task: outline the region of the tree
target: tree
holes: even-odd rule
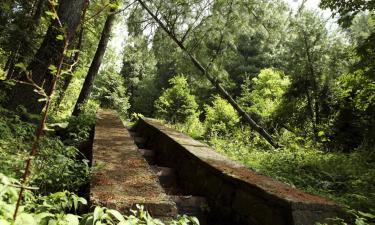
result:
[[[375,37],[374,26],[375,17],[374,13],[375,7],[375,1],[360,0],[342,1],[326,0],[322,0],[320,4],[320,8],[327,8],[331,9],[335,14],[340,14],[339,22],[343,28],[350,28],[350,27],[358,14],[369,13],[369,17],[367,21],[369,27],[373,27],[369,29],[370,32],[366,38],[358,43],[356,50],[357,50],[357,54],[360,58],[358,62],[355,66],[355,69],[363,70],[367,76],[375,80],[375,62],[374,64],[375,56]]]
[[[329,8],[330,9],[334,12],[334,15],[339,14],[341,18],[339,19],[339,23],[341,23],[344,27],[348,27],[351,23],[355,16],[360,12],[367,11],[371,11],[375,10],[375,1],[361,0],[340,1],[334,0],[321,0],[320,5],[321,8],[325,9]]]
[[[223,99],[218,96],[213,96],[212,106],[208,105],[205,105],[205,119],[204,123],[206,128],[206,135],[212,135],[216,134],[224,135],[229,134],[232,130],[236,128],[240,121],[240,119],[237,113],[233,107],[224,99]]]
[[[76,34],[76,29],[80,22],[82,10],[83,10],[85,0],[62,0],[59,5],[57,12],[58,21],[55,17],[53,12],[51,13],[53,20],[47,32],[41,45],[27,69],[32,74],[32,79],[37,85],[42,86],[43,84],[44,89],[47,94],[51,92],[53,76],[53,71],[54,71],[63,52],[64,42],[60,39],[64,37],[69,44]],[[13,89],[10,95],[9,108],[15,108],[20,105],[25,106],[28,111],[32,113],[40,113],[43,107],[44,103],[38,101],[39,97],[37,93],[35,92],[33,87],[18,82]],[[24,72],[20,80],[23,81],[27,81],[27,77]]]
[[[154,55],[152,50],[148,48],[148,44],[146,39],[142,34],[128,39],[124,51],[123,67],[122,67],[121,73],[124,78],[124,81],[127,88],[127,92],[131,106],[130,112],[140,113],[147,116],[151,116],[154,112],[153,105],[154,101],[160,96],[160,91],[156,89],[155,77],[156,69],[155,65],[156,63]]]
[[[58,93],[55,104],[58,106],[60,106],[62,100],[73,78],[73,75],[78,67],[78,62],[82,51],[83,45],[83,41],[85,28],[85,24],[84,24],[86,17],[86,13],[89,6],[89,2],[90,1],[86,0],[82,15],[80,27],[78,35],[76,42],[76,45],[75,45],[73,50],[75,51],[70,57],[67,61],[69,61],[67,63],[73,67],[70,69],[69,73],[65,74],[65,75],[60,83]]]
[[[116,109],[120,115],[124,117],[128,116],[128,110],[130,106],[128,96],[126,96],[126,89],[124,85],[124,80],[122,76],[116,70],[113,64],[106,64],[102,70],[100,71],[98,76],[95,80],[92,92],[93,99],[97,100],[100,104],[100,107],[105,108],[109,108]],[[115,57],[111,55],[110,57],[104,57],[108,60],[115,60]]]
[[[242,86],[241,90],[241,94],[238,99],[239,104],[243,106],[245,110],[253,114],[258,115],[266,122],[271,122],[272,116],[281,102],[284,94],[290,84],[290,80],[288,76],[287,76],[281,72],[270,69],[264,69],[260,71],[258,76],[252,79],[247,79]]]
[[[0,6],[1,20],[5,22],[0,24],[0,28],[3,32],[0,39],[0,47],[7,52],[7,59],[4,68],[7,79],[18,78],[20,69],[14,66],[18,63],[25,63],[29,62],[34,53],[34,48],[37,48],[39,41],[37,37],[43,29],[41,29],[40,22],[45,5],[46,0],[37,0],[33,1],[4,1]]]
[[[83,85],[72,114],[76,116],[80,114],[81,110],[81,106],[86,102],[90,94],[92,89],[93,83],[98,72],[105,52],[110,38],[112,29],[116,16],[113,8],[107,17],[105,24],[102,31],[100,40],[93,60],[92,61],[89,70],[87,74]]]
[[[158,117],[166,120],[172,123],[183,123],[187,121],[190,117],[197,116],[198,105],[195,100],[194,96],[190,94],[190,92],[186,78],[182,75],[178,75],[171,79],[170,80],[171,87],[164,91],[162,95],[155,101],[156,115]]]
[[[279,109],[279,123],[289,125],[296,128],[302,132],[312,136],[316,140],[318,140],[319,132],[323,129],[333,110],[331,101],[333,101],[332,87],[336,78],[347,70],[344,61],[346,47],[338,36],[329,35],[325,27],[326,23],[313,11],[303,11],[294,19],[289,31],[290,36],[285,43],[288,49],[286,56],[286,62],[285,73],[289,75],[291,79],[291,84],[286,93],[282,105]]]
[[[345,74],[337,79],[336,86],[333,90],[337,101],[336,111],[333,118],[332,125],[329,135],[332,142],[331,146],[338,150],[349,152],[361,146],[371,148],[375,143],[375,120],[374,116],[375,110],[375,82],[364,75],[364,71],[358,70],[352,73]]]
[[[274,147],[278,148],[279,146],[269,133],[262,127],[247,113],[241,108],[234,99],[228,92],[219,81],[217,77],[212,76],[212,75],[201,62],[197,59],[193,53],[188,50],[184,44],[187,35],[194,24],[197,20],[196,18],[200,19],[201,15],[200,10],[198,16],[192,19],[193,24],[185,24],[187,28],[186,32],[177,30],[174,28],[178,25],[179,17],[189,16],[192,14],[186,13],[181,13],[186,11],[191,12],[197,12],[189,8],[189,4],[184,4],[184,3],[175,5],[175,7],[166,9],[167,12],[173,11],[177,11],[177,13],[164,14],[169,16],[167,17],[159,16],[152,12],[150,8],[141,0],[137,0],[140,4],[155,21],[168,35],[182,51],[191,61],[196,68],[198,70],[206,77],[220,94],[232,105],[245,121],[269,143]],[[163,4],[162,7],[157,8],[157,11],[164,11]],[[232,2],[230,2],[229,5],[230,13],[232,10]],[[241,10],[241,4],[238,4],[236,9]],[[170,20],[169,15],[170,15],[175,20]],[[177,35],[182,33],[182,37],[180,38],[181,35]],[[182,9],[182,12],[178,11]]]

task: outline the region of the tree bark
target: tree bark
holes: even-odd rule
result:
[[[65,29],[65,37],[69,44],[76,32],[76,29],[80,22],[82,10],[83,10],[85,0],[61,0],[57,13],[59,20],[54,20],[49,27],[40,48],[38,50],[28,68],[32,75],[32,78],[35,83],[44,88],[46,93],[49,94],[51,90],[51,86],[53,78],[53,74],[51,74],[48,68],[51,65],[57,65],[64,48],[64,41],[58,40],[55,37],[64,33],[59,28],[59,21]],[[43,107],[44,103],[38,101],[39,96],[34,91],[34,87],[19,83],[13,88],[8,106],[13,109],[22,104],[30,113],[40,113]],[[26,81],[26,75],[22,73],[21,81]]]
[[[310,75],[312,78],[312,88],[313,90],[311,96],[309,93],[309,88],[307,88],[307,92],[308,102],[310,109],[311,119],[313,127],[313,133],[314,141],[317,142],[318,138],[318,128],[317,128],[319,123],[318,118],[319,110],[317,94],[318,90],[317,86],[315,70],[314,71],[313,61],[310,50],[311,50],[310,46],[308,43],[306,34],[304,32],[304,41],[306,52],[307,61],[309,72],[310,70]]]
[[[12,78],[12,76],[14,68],[14,63],[17,53],[18,52],[12,51],[10,55],[7,60],[6,64],[4,68],[4,71],[6,75],[6,80],[8,80]]]
[[[30,18],[28,24],[24,29],[25,30],[24,32],[28,34],[29,38],[22,41],[18,43],[18,48],[15,55],[12,66],[9,71],[10,71],[10,77],[13,79],[19,79],[20,77],[21,72],[22,72],[20,68],[14,66],[19,63],[25,63],[26,59],[30,58],[33,52],[33,46],[32,41],[34,41],[36,37],[36,29],[39,25],[43,10],[44,6],[45,6],[46,0],[38,0],[40,1],[35,1],[35,9],[32,9],[29,16]]]
[[[55,101],[56,101],[56,105],[59,107],[70,84],[73,78],[73,75],[77,68],[77,65],[79,58],[82,46],[84,33],[84,23],[88,6],[89,6],[89,0],[86,0],[85,3],[84,9],[82,14],[81,21],[82,21],[79,33],[78,41],[76,46],[75,48],[76,52],[75,52],[73,57],[69,60],[71,64],[74,64],[69,74],[65,74],[67,75],[62,79],[62,85],[59,91],[59,93]]]
[[[81,107],[87,100],[91,92],[94,81],[99,69],[108,44],[115,18],[116,14],[112,11],[107,17],[104,27],[102,31],[100,40],[93,60],[91,64],[83,85],[79,96],[74,108],[72,115],[77,116],[81,113]]]
[[[252,128],[256,131],[270,144],[275,148],[281,147],[264,128],[257,124],[248,113],[241,108],[234,99],[222,86],[217,79],[212,76],[202,65],[194,55],[187,51],[187,50],[181,41],[179,41],[175,35],[164,25],[162,21],[160,21],[158,17],[153,13],[151,11],[143,1],[137,0],[141,5],[151,16],[158,24],[168,35],[179,47],[190,59],[196,67],[196,68],[200,70],[212,84],[223,98],[225,98],[239,114]]]

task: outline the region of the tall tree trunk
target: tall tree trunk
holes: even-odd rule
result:
[[[315,142],[317,142],[318,138],[318,133],[317,124],[315,118],[314,105],[313,100],[309,91],[308,89],[306,92],[308,108],[312,124],[313,136],[314,143]]]
[[[39,24],[42,14],[43,10],[46,0],[39,0],[37,3],[36,8],[33,14],[33,23],[37,26]]]
[[[6,80],[11,79],[13,71],[14,65],[14,61],[16,56],[16,52],[14,51],[12,51],[8,58],[4,68],[4,71],[6,75]]]
[[[57,13],[59,20],[54,20],[49,27],[43,41],[34,58],[27,68],[31,72],[33,81],[40,86],[42,85],[48,95],[51,90],[51,84],[53,79],[53,75],[48,68],[51,65],[57,65],[58,61],[62,54],[64,46],[63,41],[57,39],[56,37],[63,34],[61,30],[56,28],[60,27],[58,25],[59,21],[65,29],[65,36],[69,44],[76,32],[76,29],[80,22],[82,10],[83,10],[85,0],[61,0]],[[39,96],[34,91],[34,87],[19,83],[13,88],[8,106],[11,108],[15,108],[20,105],[25,106],[28,111],[32,113],[40,113],[43,107],[44,103],[38,101]],[[21,78],[21,81],[26,81],[27,77],[24,73]]]
[[[22,41],[18,44],[18,48],[15,55],[12,66],[9,71],[10,71],[10,77],[14,79],[19,79],[20,77],[21,69],[17,67],[15,67],[16,64],[21,63],[25,63],[26,59],[30,57],[33,53],[32,40],[33,42],[36,36],[36,29],[39,25],[43,10],[44,6],[45,6],[46,0],[38,0],[40,1],[35,1],[34,6],[29,16],[30,18],[28,23],[24,30],[25,33],[27,33],[29,38]]]
[[[74,55],[69,61],[70,64],[74,64],[72,68],[71,69],[70,73],[66,74],[66,75],[62,80],[62,85],[59,91],[59,93],[55,101],[56,101],[56,105],[59,107],[71,82],[73,78],[73,75],[77,68],[77,65],[82,47],[84,33],[84,29],[85,25],[84,23],[86,15],[87,10],[89,6],[89,0],[86,0],[85,3],[84,9],[82,14],[81,21],[82,21],[79,33],[77,45],[75,47],[76,53],[75,51]]]
[[[308,66],[309,72],[310,70],[310,75],[312,79],[312,94],[310,95],[308,91],[310,90],[307,90],[308,99],[308,103],[310,108],[311,119],[313,127],[313,131],[314,141],[316,142],[318,141],[318,137],[319,111],[318,100],[317,95],[318,91],[316,78],[316,74],[314,68],[313,59],[310,49],[311,51],[310,45],[309,45],[307,40],[308,38],[306,34],[304,32],[304,41]]]
[[[104,27],[102,31],[100,40],[93,60],[91,64],[79,96],[74,108],[72,115],[76,116],[80,114],[81,110],[81,106],[86,102],[90,94],[92,89],[93,83],[98,72],[105,52],[111,35],[111,31],[114,23],[115,17],[116,14],[111,11],[106,20],[105,23]]]
[[[200,70],[212,84],[223,98],[225,98],[239,114],[253,129],[257,132],[270,144],[275,148],[279,148],[280,146],[266,130],[261,126],[257,124],[250,115],[239,106],[232,96],[227,92],[217,79],[212,76],[203,66],[194,55],[189,52],[185,47],[182,42],[178,40],[176,36],[171,32],[147,6],[143,1],[137,0],[141,5],[151,16],[168,35],[179,47],[190,59],[196,67],[196,68]]]

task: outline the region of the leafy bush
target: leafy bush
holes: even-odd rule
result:
[[[112,225],[140,225],[144,224],[151,225],[166,225],[161,220],[153,218],[148,212],[144,210],[144,207],[140,205],[136,205],[137,210],[131,210],[132,215],[126,216],[121,215],[118,211],[97,206],[95,208],[93,213],[90,213],[84,216],[81,222],[81,225],[101,224]],[[168,224],[173,225],[199,225],[199,221],[195,217],[191,217],[184,215],[185,216],[180,216],[175,220],[168,222]]]
[[[218,151],[223,153],[235,160],[243,163],[249,167],[261,173],[297,187],[314,194],[323,196],[355,209],[365,211],[375,207],[375,185],[373,181],[375,178],[375,155],[365,150],[347,154],[336,152],[328,153],[318,149],[311,143],[305,143],[302,146],[298,137],[294,137],[294,141],[289,140],[289,144],[282,150],[273,150],[269,149],[265,151],[252,143],[255,141],[248,139],[250,133],[246,132],[235,132],[234,137],[213,137],[207,142]]]
[[[108,70],[103,70],[96,80],[95,85],[93,89],[93,98],[100,102],[101,107],[106,108],[113,108],[118,110],[122,117],[127,117],[127,112],[130,107],[128,96],[126,96],[126,89],[124,86],[124,81],[123,77],[114,70],[111,66]]]
[[[34,163],[33,170],[31,174],[32,182],[35,185],[39,187],[39,192],[45,194],[58,191],[67,190],[77,192],[83,185],[87,183],[90,172],[87,159],[80,160],[76,158],[80,153],[77,148],[70,146],[65,146],[58,138],[43,138],[41,142],[38,154],[33,163]]]
[[[174,123],[182,123],[186,122],[189,118],[197,115],[198,104],[196,102],[194,96],[190,94],[190,90],[188,86],[187,79],[182,75],[178,75],[170,80],[171,87],[164,91],[164,92],[155,103],[156,112],[156,116],[169,122]]]
[[[251,80],[246,80],[242,87],[241,95],[237,101],[243,106],[246,111],[254,113],[261,116],[262,119],[267,121],[280,103],[283,96],[290,83],[289,78],[282,73],[275,71],[271,69],[265,69],[261,70],[259,75]]]
[[[80,204],[87,204],[86,200],[75,195],[75,194],[65,191],[52,194],[48,196],[40,197],[34,196],[31,191],[26,191],[24,200],[21,205],[18,212],[16,221],[13,224],[13,216],[18,196],[18,191],[15,186],[20,184],[14,179],[7,177],[0,173],[0,224],[9,225],[7,224],[22,225],[26,224],[30,225],[47,224],[72,225],[78,225],[80,217],[77,215],[66,213],[70,211],[74,212],[77,210]]]
[[[86,113],[81,113],[79,116],[75,117],[76,116],[72,116],[67,120],[68,126],[64,129],[58,131],[59,136],[62,137],[63,140],[65,144],[70,145],[77,147],[79,147],[83,142],[87,141],[89,137],[95,123],[96,119],[96,115],[93,113],[90,114]]]
[[[78,149],[72,146],[64,145],[61,140],[51,134],[42,137],[39,147],[38,154],[32,164],[30,180],[31,184],[39,187],[39,193],[49,193],[55,191],[60,191],[64,190],[77,191],[81,186],[87,182],[87,178],[89,174],[88,160],[79,160],[77,157],[79,153]],[[0,171],[8,176],[20,178],[24,166],[24,162],[29,155],[35,132],[35,125],[21,121],[19,117],[12,112],[1,109],[0,114]]]
[[[363,71],[356,71],[355,73],[343,75],[337,80],[337,84],[335,90],[335,96],[337,97],[338,109],[334,117],[331,125],[332,129],[326,133],[331,133],[331,137],[334,147],[346,151],[352,150],[362,145],[367,146],[371,149],[375,143],[375,82],[364,76]]]
[[[95,224],[112,225],[116,224],[121,225],[139,225],[143,224],[154,225],[165,225],[162,221],[151,217],[149,213],[141,206],[137,205],[137,210],[132,210],[132,215],[124,216],[118,211],[98,206],[94,208],[93,212],[86,214],[82,217],[77,214],[78,207],[88,204],[86,200],[68,191],[58,192],[45,196],[36,196],[30,191],[26,190],[25,197],[19,209],[16,220],[13,224],[13,216],[18,196],[18,191],[16,186],[20,185],[18,181],[8,177],[0,173],[0,224],[9,225],[22,225],[26,224],[30,225],[45,224],[74,225],[88,225]],[[184,215],[179,217],[175,220],[170,221],[168,224],[175,225],[199,225],[199,221],[195,218]]]
[[[240,119],[236,111],[227,101],[223,99],[218,96],[214,96],[212,103],[213,106],[205,105],[205,119],[204,123],[206,128],[206,135],[208,136],[219,135],[223,135],[231,133],[239,123]]]
[[[184,123],[178,123],[172,126],[176,129],[182,132],[187,134],[192,137],[198,139],[202,138],[205,132],[205,128],[203,123],[200,121],[198,117],[194,116],[195,117],[191,117]]]

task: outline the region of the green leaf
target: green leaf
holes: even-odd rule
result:
[[[48,68],[50,71],[50,73],[55,74],[57,71],[57,69],[55,65],[51,64],[48,66]]]
[[[321,137],[325,135],[325,132],[323,131],[319,131],[318,134],[319,137]]]
[[[81,204],[86,205],[87,205],[87,200],[84,198],[80,197],[78,200]]]
[[[358,211],[358,214],[362,216],[363,217],[373,219],[375,219],[375,215],[370,213],[366,213],[364,212]]]
[[[63,128],[64,129],[68,127],[69,123],[67,122],[63,122],[59,123],[52,123],[47,125],[50,127],[56,127]],[[78,202],[78,199],[77,200]]]
[[[123,221],[125,220],[121,213],[115,210],[109,209],[108,212],[110,214],[114,217],[119,221]]]
[[[62,35],[57,35],[56,38],[56,40],[60,40],[60,41],[64,40],[64,36]]]
[[[8,221],[1,219],[0,220],[0,225],[10,225],[10,223]]]
[[[103,213],[104,213],[103,208],[102,208],[98,206],[96,207],[95,207],[93,215],[93,221],[94,223],[102,217]]]
[[[48,11],[44,12],[46,13],[46,15],[53,19],[57,18],[57,16],[54,12]]]
[[[31,214],[23,213],[22,213],[18,215],[16,220],[14,224],[15,225],[37,225],[37,223]]]
[[[69,225],[79,225],[79,217],[75,215],[71,214],[67,214],[66,216],[65,214],[64,220],[68,222]]]
[[[38,224],[40,224],[43,219],[49,217],[53,217],[54,215],[50,213],[46,212],[41,212],[43,213],[38,213],[40,214],[35,215],[35,219]]]
[[[21,69],[23,71],[27,71],[27,69],[24,63],[18,63],[14,65],[16,66],[14,67],[17,67]]]

